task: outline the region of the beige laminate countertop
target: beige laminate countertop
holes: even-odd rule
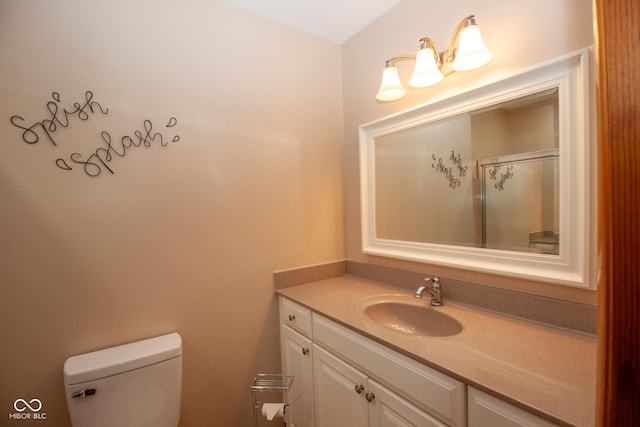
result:
[[[362,312],[363,304],[381,295],[399,295],[394,298],[410,298],[413,302],[418,301],[410,292],[366,279],[348,275],[277,290],[278,293],[312,310],[390,347],[414,359],[557,423],[580,426],[594,426],[595,420],[596,338],[508,317],[447,301],[445,296],[443,307],[430,308],[428,295],[423,300],[425,307],[441,311],[455,318],[463,324],[464,330],[457,335],[442,338],[420,337],[395,331],[368,320]]]

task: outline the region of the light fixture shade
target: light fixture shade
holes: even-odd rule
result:
[[[492,58],[492,54],[487,48],[483,40],[478,25],[469,25],[460,31],[457,53],[453,62],[453,69],[457,71],[466,71],[481,67],[489,62]]]
[[[435,60],[435,54],[433,48],[426,47],[419,50],[416,55],[416,62],[414,70],[409,82],[410,85],[414,87],[426,87],[434,85],[440,82],[444,78]]]
[[[394,66],[388,66],[384,68],[380,87],[376,96],[376,99],[383,101],[393,101],[401,98],[405,96],[406,92],[401,83],[400,80],[397,68]]]

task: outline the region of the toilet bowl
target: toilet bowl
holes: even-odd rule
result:
[[[180,335],[176,333],[161,336],[75,356],[68,358],[63,367],[66,398],[69,413],[73,427],[176,427],[180,418],[181,385],[182,373],[182,344]]]

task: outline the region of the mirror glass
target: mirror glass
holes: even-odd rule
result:
[[[438,264],[573,286],[592,287],[594,238],[592,214],[594,203],[591,196],[591,120],[589,66],[589,49],[584,49],[506,78],[360,126],[360,155],[362,246],[364,253]]]
[[[466,113],[374,138],[376,234],[379,238],[533,252],[559,254],[559,180],[558,89],[554,88]]]

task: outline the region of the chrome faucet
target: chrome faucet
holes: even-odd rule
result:
[[[431,282],[431,286],[425,285],[421,286],[417,289],[415,294],[416,298],[422,298],[424,292],[427,291],[431,296],[431,306],[443,306],[442,297],[442,292],[439,277],[428,277],[423,280],[428,283]]]

